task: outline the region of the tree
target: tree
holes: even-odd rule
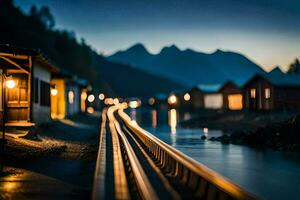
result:
[[[47,6],[42,6],[38,12],[37,10],[36,16],[40,21],[41,22],[45,25],[48,30],[50,30],[54,28],[55,24],[54,18],[49,9]],[[34,12],[34,7],[32,11]]]
[[[37,17],[38,13],[38,10],[36,6],[34,5],[33,5],[30,10],[30,16],[33,17]]]
[[[298,59],[296,58],[294,62],[289,65],[288,73],[291,74],[300,74],[300,63]]]

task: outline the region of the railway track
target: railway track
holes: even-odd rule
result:
[[[114,106],[104,109],[102,115],[99,150],[96,167],[94,185],[92,199],[159,199],[221,199],[258,199],[254,196],[202,164],[194,160],[162,141],[143,129],[124,112],[126,105],[119,104]]]

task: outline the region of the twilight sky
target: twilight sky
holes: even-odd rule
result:
[[[189,48],[204,52],[212,52],[218,49],[240,52],[268,70],[279,64],[283,69],[297,57],[300,58],[300,1],[296,0],[37,0],[15,0],[13,1],[27,13],[33,3],[38,6],[45,5],[49,6],[56,20],[56,27],[74,31],[78,37],[83,37],[91,45],[100,52],[107,55],[121,49],[125,49],[138,42],[144,43],[148,50],[153,53],[158,53],[163,46],[175,44],[182,49]]]

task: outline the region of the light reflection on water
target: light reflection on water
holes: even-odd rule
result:
[[[176,134],[177,118],[177,113],[176,109],[172,109],[168,111],[168,123],[170,127],[171,131],[171,133]]]
[[[180,117],[177,112],[170,112],[157,111],[155,115],[147,115],[150,116],[155,116],[156,125],[152,126],[146,122],[143,117],[139,123],[144,128],[162,140],[196,160],[211,168],[251,192],[256,194],[263,199],[271,200],[292,199],[297,199],[300,188],[300,155],[293,153],[281,152],[277,152],[270,150],[260,150],[244,146],[236,145],[223,145],[218,142],[214,142],[207,140],[200,139],[204,135],[208,138],[213,137],[217,137],[223,134],[221,130],[212,130],[207,128],[189,129],[180,127],[177,122]],[[172,130],[174,126],[176,131]]]

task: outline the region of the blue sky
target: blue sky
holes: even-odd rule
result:
[[[285,67],[294,59],[300,56],[300,1],[294,0],[209,0],[137,0],[15,0],[15,4],[27,12],[33,4],[40,6],[45,5],[49,6],[56,20],[56,27],[75,31],[78,37],[82,37],[99,52],[108,55],[120,49],[125,49],[138,42],[144,43],[151,53],[158,53],[162,46],[175,44],[182,49],[189,48],[204,52],[212,52],[218,49],[240,52],[268,70],[277,65]]]

